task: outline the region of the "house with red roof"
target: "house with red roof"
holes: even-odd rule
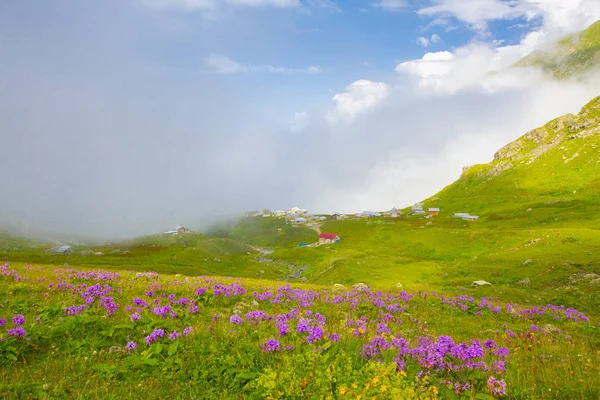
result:
[[[319,236],[319,244],[330,244],[337,243],[341,241],[340,237],[336,234],[326,233],[321,233]]]

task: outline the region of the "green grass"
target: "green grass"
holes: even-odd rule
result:
[[[0,392],[4,398],[35,399],[56,398],[116,399],[159,398],[257,399],[315,398],[440,399],[497,399],[487,383],[491,376],[506,383],[507,398],[530,399],[591,399],[600,396],[600,332],[597,318],[579,322],[567,318],[564,312],[529,315],[518,306],[515,313],[493,300],[488,308],[483,299],[447,298],[426,293],[407,294],[394,289],[379,293],[328,289],[313,285],[293,284],[290,288],[263,280],[198,277],[151,276],[125,272],[64,268],[48,265],[14,265],[0,269],[0,292],[9,295],[0,297],[0,317],[8,320],[0,330]],[[397,350],[375,347],[375,351],[365,352],[373,338],[390,343],[393,337],[402,337],[415,349],[425,338],[435,341],[442,335],[449,337],[456,343],[493,340],[496,347],[507,347],[507,357],[496,356],[493,348],[476,360],[486,363],[487,368],[464,368],[458,371],[439,371],[416,357],[404,357],[401,368],[396,365]],[[119,305],[114,313],[108,313],[97,298],[86,310],[76,315],[68,315],[64,308],[84,303],[83,290],[97,283],[106,290],[112,302]],[[308,318],[307,310],[322,315],[323,334],[308,344],[308,333],[298,332],[299,318]],[[27,340],[12,337],[7,333],[16,325],[10,320],[18,314],[24,317]],[[214,294],[217,286],[233,284],[244,287],[246,291],[228,296]],[[157,300],[160,305],[171,305],[178,315],[164,318],[151,311]],[[275,317],[289,313],[287,334],[280,336]],[[149,345],[145,340],[156,329],[165,329],[165,335]],[[270,352],[264,351],[265,341],[276,338],[281,349]],[[247,313],[258,309],[271,318],[252,321]],[[181,334],[186,327],[192,327],[190,334],[172,339],[168,337],[174,330]],[[458,396],[452,387],[455,383],[471,385]],[[230,316],[241,315],[241,325],[230,323]],[[133,303],[135,298],[154,304],[147,307]],[[462,366],[462,361],[446,355],[445,360]],[[127,342],[136,342],[137,350],[126,351]],[[130,316],[137,309],[141,319],[132,322]],[[272,294],[263,298],[253,295],[254,291]],[[355,322],[362,318],[366,322],[358,327]],[[383,333],[381,324],[394,334]],[[501,307],[499,313],[492,310],[498,303]],[[198,294],[198,288],[206,288],[205,294]],[[318,320],[314,313],[311,327]],[[294,309],[302,314],[295,318]],[[277,295],[281,301],[270,301]]]
[[[318,237],[317,233],[312,229],[302,226],[293,226],[290,222],[283,218],[271,218],[255,217],[240,220],[231,230],[228,234],[229,237],[240,241],[258,246],[269,247],[295,246],[301,243],[312,243],[317,241]]]

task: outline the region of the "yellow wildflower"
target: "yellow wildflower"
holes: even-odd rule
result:
[[[380,379],[377,375],[376,377],[373,378],[373,384],[375,385],[379,383]]]
[[[349,390],[349,389],[345,387],[342,387],[339,389],[339,393],[342,395],[346,394]]]
[[[437,396],[439,392],[437,387],[435,385],[434,387],[433,385],[432,390],[435,396]]]
[[[356,389],[358,386],[356,382],[354,382],[353,384],[352,382],[351,388]]]
[[[403,370],[402,370],[398,372],[400,375],[406,377],[407,375],[405,371]]]
[[[382,385],[380,390],[382,391],[380,392],[385,392],[387,390],[387,386],[386,385]]]

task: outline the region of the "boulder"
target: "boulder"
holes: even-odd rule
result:
[[[532,259],[529,259],[525,260],[523,263],[522,261],[522,265],[526,265],[532,263],[533,261]]]
[[[526,286],[531,284],[531,282],[530,278],[526,278],[522,280],[517,283],[517,284],[522,286]]]
[[[475,287],[491,285],[492,284],[488,282],[483,280],[472,281],[472,286]]]
[[[358,283],[353,285],[353,288],[359,291],[369,291],[369,286],[363,283]]]

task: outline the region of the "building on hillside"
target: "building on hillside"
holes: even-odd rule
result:
[[[395,218],[401,215],[401,213],[398,209],[394,207],[388,211],[389,216]]]
[[[335,213],[331,214],[332,217],[337,220],[343,220],[348,218],[348,216],[337,212],[333,212]]]
[[[57,246],[47,250],[46,251],[47,254],[61,254],[66,255],[72,252],[72,247],[67,245],[63,245],[61,246]]]
[[[429,208],[428,211],[428,215],[433,216],[438,216],[440,212],[440,209],[438,208]]]
[[[411,212],[411,214],[416,215],[426,215],[427,213],[421,208],[413,208]]]
[[[467,221],[473,221],[479,219],[479,216],[471,215],[468,213],[454,213],[453,216],[453,218],[460,218]]]
[[[163,233],[166,235],[177,235],[191,232],[191,230],[185,227],[179,225],[177,226],[176,226],[172,229]]]
[[[309,212],[305,209],[301,209],[297,207],[293,207],[289,209],[285,212],[289,215],[305,215]]]
[[[469,213],[454,213],[453,216],[453,218],[462,218],[466,216],[469,216]]]
[[[330,244],[337,243],[341,241],[340,237],[336,234],[322,233],[319,236],[319,244]]]
[[[428,214],[424,211],[422,203],[418,203],[414,205],[413,205],[411,210],[411,214],[416,215],[423,215]]]
[[[381,215],[381,213],[377,212],[368,211],[364,211],[358,214],[357,215],[357,216],[365,218],[376,217],[380,217]]]
[[[307,219],[302,217],[296,217],[294,220],[295,223],[306,223],[307,221]]]

